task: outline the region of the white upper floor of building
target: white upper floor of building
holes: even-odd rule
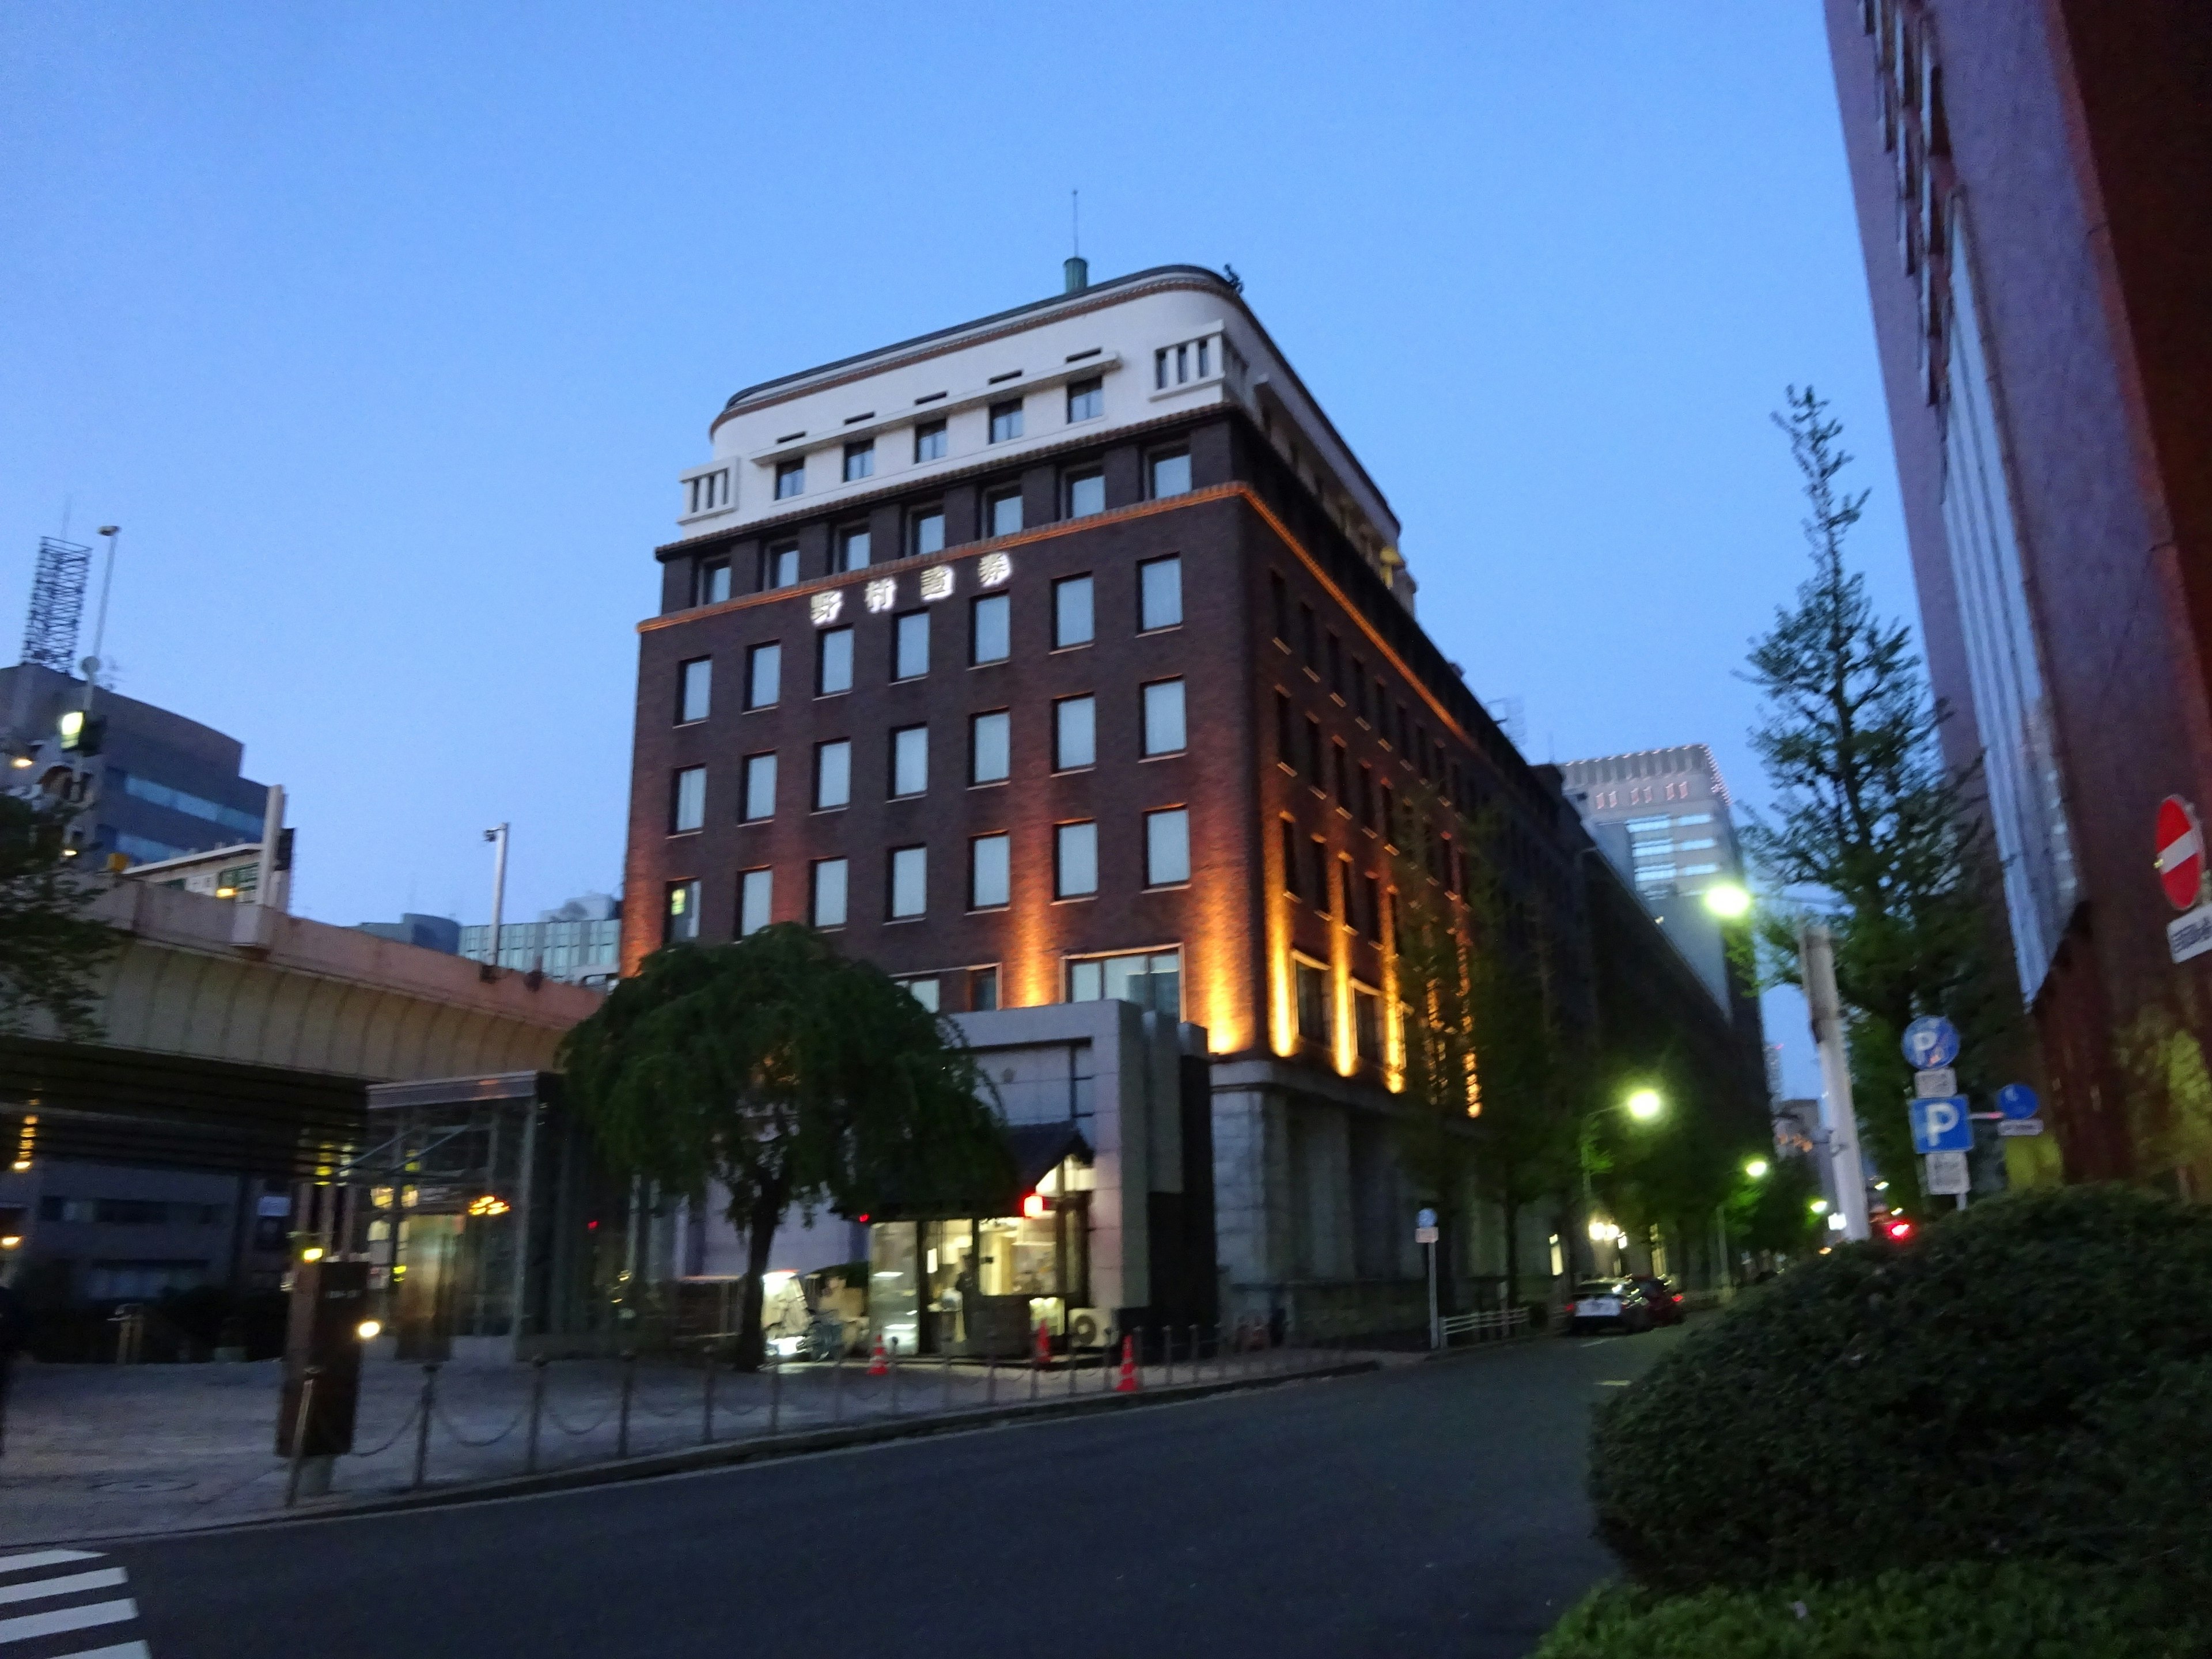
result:
[[[1336,523],[1411,609],[1413,586],[1397,548],[1400,527],[1387,501],[1226,277],[1195,266],[1165,266],[1080,288],[1081,267],[1071,261],[1071,290],[1051,299],[752,386],[733,395],[710,428],[714,458],[682,473],[678,521],[682,538],[716,534],[921,483],[990,460],[1017,464],[1030,454],[1214,406],[1243,406]]]

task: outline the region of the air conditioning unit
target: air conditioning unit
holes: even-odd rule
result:
[[[1066,1328],[1070,1347],[1096,1347],[1101,1346],[1104,1340],[1107,1325],[1105,1314],[1097,1309],[1070,1309],[1066,1316]]]

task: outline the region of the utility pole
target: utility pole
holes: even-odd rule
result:
[[[1832,1168],[1849,1240],[1863,1241],[1869,1237],[1866,1184],[1859,1147],[1831,933],[1824,923],[1807,921],[1800,930],[1801,975],[1810,1012],[1813,1036],[1818,1050],[1830,1115],[1829,1136]]]
[[[503,822],[498,825],[483,832],[483,838],[495,846],[493,896],[486,978],[495,975],[499,969],[504,894],[508,848],[509,823]]]
[[[97,533],[106,544],[101,587],[95,617],[95,626],[91,652],[82,665],[87,677],[82,707],[88,716],[92,709],[97,674],[102,665],[100,653],[104,641],[104,629],[112,580],[116,549],[120,535],[120,526],[110,525],[99,527]]]

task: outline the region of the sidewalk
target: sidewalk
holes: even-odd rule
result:
[[[283,1514],[289,1469],[273,1452],[280,1366],[272,1362],[136,1366],[18,1364],[0,1474],[0,1547],[194,1529],[270,1518]],[[848,1429],[868,1438],[911,1425],[1105,1407],[1117,1402],[1114,1365],[1032,1367],[908,1361],[886,1377],[868,1377],[865,1364],[787,1364],[774,1374],[714,1373],[711,1436],[707,1372],[697,1367],[641,1360],[634,1369],[625,1437],[620,1360],[568,1360],[546,1366],[534,1468],[573,1475],[626,1458],[664,1466],[683,1455],[812,1432]],[[422,1454],[425,1491],[510,1481],[530,1469],[532,1367],[440,1367],[426,1443],[421,1438],[423,1367],[385,1361],[363,1367],[354,1454],[337,1460],[331,1497],[301,1503],[310,1513],[386,1500],[414,1489],[416,1458]],[[1286,1348],[1141,1367],[1142,1393],[1169,1397],[1418,1360],[1421,1356]]]

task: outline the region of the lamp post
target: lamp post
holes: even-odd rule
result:
[[[1595,1248],[1599,1237],[1595,1218],[1595,1201],[1592,1178],[1595,1126],[1607,1112],[1620,1110],[1636,1121],[1652,1122],[1664,1114],[1666,1103],[1656,1089],[1640,1085],[1618,1102],[1596,1107],[1583,1115],[1578,1141],[1586,1231],[1591,1240],[1591,1267],[1595,1270]],[[1621,1236],[1615,1227],[1610,1231],[1618,1253]]]

